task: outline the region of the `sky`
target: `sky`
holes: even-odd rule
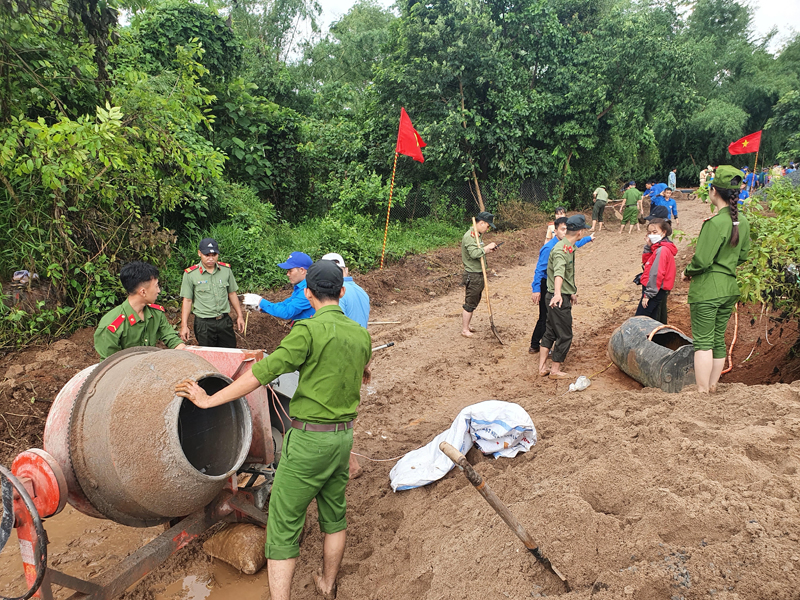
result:
[[[773,26],[777,26],[779,32],[776,40],[771,44],[770,50],[777,51],[793,32],[800,32],[800,0],[750,0],[750,4],[754,10],[753,29],[757,37],[766,35]],[[332,21],[336,20],[345,14],[354,3],[354,0],[318,0],[323,9],[320,25],[326,29]],[[386,7],[392,6],[393,2],[385,0],[377,0]]]

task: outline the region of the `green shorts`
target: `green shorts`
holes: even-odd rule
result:
[[[714,359],[724,359],[727,354],[725,339],[725,334],[730,316],[740,296],[729,296],[702,302],[690,303],[691,326],[693,339],[693,346],[696,351],[712,350]]]
[[[347,526],[345,489],[349,479],[349,458],[353,443],[353,429],[334,432],[313,432],[290,428],[285,437],[281,456],[270,498],[265,550],[266,557],[275,561],[299,557],[299,539],[305,523],[307,507],[316,497],[320,529],[323,533],[330,534],[345,530]]]
[[[637,223],[638,213],[638,209],[636,205],[630,206],[625,206],[623,212],[622,224],[633,224]]]

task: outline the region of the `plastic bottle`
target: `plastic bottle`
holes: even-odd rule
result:
[[[569,391],[583,391],[591,385],[591,380],[587,377],[582,375],[577,378],[577,380],[569,385]]]

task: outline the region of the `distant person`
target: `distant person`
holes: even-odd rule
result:
[[[677,186],[676,176],[677,170],[675,167],[670,172],[668,176],[668,180],[667,184],[670,189],[674,192],[676,190]]]
[[[709,167],[705,167],[707,168],[702,169],[699,174],[699,187],[703,187],[706,183],[708,175],[708,171]]]
[[[748,190],[753,190],[757,188],[758,184],[758,177],[757,173],[753,172],[748,172],[745,176],[744,182]]]
[[[622,213],[622,220],[619,233],[623,233],[625,224],[629,224],[629,234],[631,234],[635,222],[638,231],[641,231],[638,219],[639,215],[643,213],[642,193],[636,187],[635,181],[631,181],[626,184],[625,190],[623,193],[623,203],[621,203]]]
[[[286,261],[276,266],[286,270],[287,277],[293,285],[293,291],[290,297],[278,303],[270,302],[256,294],[250,293],[244,294],[243,303],[252,308],[257,308],[266,313],[279,318],[290,321],[296,321],[309,318],[314,315],[315,311],[305,295],[307,269],[314,263],[309,256],[302,252],[292,252]]]
[[[744,182],[742,182],[739,192],[738,197],[738,205],[743,206],[748,199],[749,199],[750,195],[747,189],[747,184]]]
[[[555,237],[543,245],[540,250],[532,284],[532,301],[539,306],[538,318],[531,339],[529,354],[539,354],[541,340],[546,329],[547,319],[547,270],[549,257],[554,246],[565,237],[567,230],[567,216],[561,216],[555,220]],[[593,235],[580,239],[575,243],[575,247],[579,248],[595,239]]]
[[[578,303],[577,290],[575,279],[575,244],[581,237],[583,229],[589,229],[582,214],[568,217],[566,225],[567,230],[564,239],[554,245],[548,260],[547,273],[547,322],[545,332],[540,342],[539,373],[552,379],[563,379],[570,376],[561,368],[569,351],[573,338],[573,320],[571,308]],[[549,372],[545,367],[551,349],[552,351],[552,362]]]
[[[674,198],[672,198],[672,191],[670,188],[666,188],[662,193],[663,195],[663,199],[660,205],[668,209],[668,214],[667,219],[672,221],[672,224],[677,227],[678,225],[678,219],[677,204]]]
[[[236,348],[237,344],[233,321],[229,313],[233,311],[236,317],[236,326],[240,333],[244,331],[244,318],[237,294],[238,287],[229,264],[219,261],[219,250],[217,242],[212,238],[204,238],[200,243],[198,249],[199,263],[185,269],[181,286],[182,306],[182,318],[180,336],[186,343],[191,335],[188,326],[189,314],[194,313],[194,332],[197,342],[200,346]]]
[[[160,291],[158,270],[155,266],[139,261],[134,261],[123,266],[120,271],[120,280],[128,295],[126,300],[103,316],[94,334],[94,344],[97,352],[103,360],[121,350],[138,346],[156,346],[160,340],[170,349],[184,349],[185,345],[179,335],[167,320],[163,307],[154,303]]]
[[[740,296],[740,291],[736,277],[736,267],[747,259],[750,247],[750,226],[745,216],[738,212],[738,195],[743,178],[740,171],[729,165],[721,165],[709,190],[709,199],[718,209],[718,213],[704,221],[696,244],[695,254],[682,274],[682,281],[690,280],[688,299],[690,309],[692,335],[693,339],[695,376],[699,392],[707,393],[716,391],[727,353],[725,334],[729,318]]]
[[[476,216],[476,227],[478,235],[477,240],[472,227],[463,235],[461,244],[462,260],[464,267],[463,285],[465,286],[465,300],[462,306],[462,328],[461,335],[465,337],[472,337],[473,331],[470,326],[473,313],[480,302],[485,285],[481,263],[481,259],[485,259],[486,254],[493,252],[498,245],[493,242],[484,246],[481,236],[490,229],[496,228],[493,222],[494,215],[483,210]]]
[[[675,257],[677,253],[677,248],[669,238],[672,233],[671,225],[667,220],[660,218],[652,218],[647,226],[648,232],[642,256],[643,272],[640,277],[640,282],[642,286],[642,295],[635,316],[647,316],[665,324],[667,323],[667,296],[674,287],[676,276],[676,268]]]
[[[339,302],[340,307],[346,316],[353,320],[366,329],[368,325],[370,310],[370,298],[366,291],[353,281],[353,277],[349,275],[349,270],[346,266],[344,260],[340,254],[336,253],[329,253],[323,256],[321,260],[329,260],[337,264],[342,271],[345,293]]]
[[[663,194],[664,190],[669,186],[663,183],[657,183],[657,180],[651,179],[645,184],[646,190],[643,195],[643,199],[646,198],[650,200],[650,212],[651,214],[654,207],[662,205],[664,199]]]
[[[593,191],[593,196],[594,204],[592,214],[592,226],[590,231],[595,231],[595,227],[597,227],[597,232],[601,231],[603,227],[604,213],[609,197],[604,185],[601,185]]]
[[[562,217],[566,217],[566,211],[564,207],[556,207],[554,213],[555,211],[555,219],[553,222],[548,223],[546,234],[545,243],[549,241],[554,238],[555,232],[555,221],[556,220]]]

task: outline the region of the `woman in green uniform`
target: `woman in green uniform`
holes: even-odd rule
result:
[[[723,368],[726,355],[725,333],[730,315],[740,295],[735,272],[737,266],[745,261],[750,248],[750,229],[748,221],[738,213],[738,190],[743,177],[741,171],[730,165],[720,165],[716,171],[713,182],[709,187],[709,199],[718,209],[718,213],[704,221],[697,241],[695,254],[682,275],[682,281],[691,280],[688,298],[690,308],[692,333],[694,340],[694,365],[698,392],[715,392]]]

